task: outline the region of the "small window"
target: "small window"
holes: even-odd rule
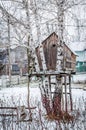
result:
[[[52,46],[55,47],[57,45],[53,44]]]

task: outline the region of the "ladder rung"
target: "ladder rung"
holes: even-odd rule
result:
[[[53,95],[53,93],[57,93],[58,95],[58,92],[51,92]],[[66,93],[70,95],[72,93]],[[64,92],[63,94],[65,94]]]
[[[67,94],[72,94],[68,92],[67,92]],[[65,92],[62,93],[65,94]]]
[[[57,92],[51,92],[51,94],[55,94],[53,93],[58,94],[58,92]]]
[[[69,83],[66,83],[66,85],[69,85]],[[65,85],[65,83],[61,84],[64,85]]]
[[[52,82],[50,83],[56,85],[56,83]]]
[[[52,82],[50,83],[56,85],[56,83]],[[66,84],[64,83],[61,85],[65,85]],[[70,83],[66,83],[68,86],[69,84]]]

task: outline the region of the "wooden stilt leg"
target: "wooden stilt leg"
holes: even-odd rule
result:
[[[63,82],[61,80],[62,84],[62,97],[61,101],[62,111],[64,111],[64,100],[63,89],[64,85],[63,87]],[[62,78],[63,80],[63,77]]]
[[[67,76],[65,74],[65,82],[64,80],[65,84],[65,111],[67,112],[68,111],[67,108],[67,78],[66,80]]]
[[[73,110],[72,98],[71,85],[71,75],[69,75],[69,87],[70,99],[70,105],[71,109],[70,107],[71,111]]]
[[[52,94],[51,90],[52,92],[51,87],[51,76],[48,76],[49,86],[48,85],[49,89],[49,93],[50,101],[50,106],[52,110],[53,108],[52,98]]]

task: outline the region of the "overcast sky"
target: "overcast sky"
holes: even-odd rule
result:
[[[82,1],[84,0],[67,0],[68,4],[72,3],[71,2],[71,1],[76,2],[74,3],[80,2],[80,4],[76,4],[70,8],[65,11],[64,16],[64,41],[74,50],[84,49],[86,44],[86,12],[86,0]],[[45,39],[49,34],[55,31],[58,35],[59,34],[58,29],[58,19],[57,21],[58,11],[57,7],[55,4],[55,0],[38,0],[37,5],[38,23],[39,25],[40,23],[40,31],[41,35],[40,39],[41,41]],[[21,5],[23,4],[19,4],[16,2],[10,2],[7,0],[0,0],[0,3],[3,8],[4,8],[15,17],[17,18],[25,24],[28,24],[24,21],[26,20],[26,15],[25,10]],[[16,26],[10,25],[11,31],[10,29],[11,35],[11,43],[14,44],[12,43],[16,44],[18,42],[19,44],[23,43],[22,44],[26,42],[26,38],[25,36],[27,31],[26,31],[24,27],[19,25],[19,24],[14,25]],[[6,43],[7,41],[6,37],[8,36],[7,31],[7,24],[5,20],[6,20],[6,16],[4,15],[3,15],[2,19],[0,14],[0,21],[2,20],[4,22],[0,22],[0,38],[0,42]],[[33,38],[34,42],[37,43],[37,31],[36,26],[39,26],[37,25],[36,24],[35,17],[33,13],[33,10],[30,9],[30,19],[31,31]],[[64,8],[69,7],[67,6],[69,5],[65,4]],[[16,0],[19,1],[23,1],[21,0]],[[2,13],[1,10],[0,13]]]

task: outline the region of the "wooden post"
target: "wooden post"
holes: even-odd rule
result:
[[[65,110],[67,113],[67,76],[65,75],[64,77],[65,81],[64,79],[65,89]]]
[[[49,90],[50,102],[50,106],[53,110],[52,98],[51,85],[51,78],[49,74],[48,78],[49,82]]]
[[[57,77],[58,91],[59,103],[60,103],[59,106],[60,111],[59,109],[60,112],[61,110],[61,105],[62,93],[62,77],[63,76],[59,75]]]
[[[27,99],[28,105],[29,107],[29,98],[30,94],[29,87],[30,79],[29,75],[30,69],[29,70],[30,62],[30,54],[29,49],[28,47],[27,49],[27,56],[28,68],[28,95]],[[30,37],[28,37],[28,46],[29,48],[29,41]]]
[[[69,75],[69,88],[70,98],[70,102],[71,112],[73,109],[72,98],[71,85],[71,75]]]
[[[27,55],[28,67],[28,93],[27,98],[28,108],[31,108],[30,107],[30,87],[29,89],[30,85],[30,67],[31,55],[29,48],[30,35],[29,37],[28,35],[28,42]],[[30,115],[30,119],[32,119],[32,117],[31,110],[29,109]]]
[[[61,79],[62,91],[62,97],[61,102],[62,100],[62,106],[61,104],[62,108],[62,111],[64,111],[64,100],[63,89],[64,85],[63,84],[63,80],[62,81]],[[62,80],[63,78],[63,77],[62,75]]]
[[[54,114],[56,115],[60,114],[61,110],[61,100],[62,94],[61,81],[61,77],[60,76],[56,76],[56,85],[53,97],[53,104]]]
[[[10,18],[8,14],[8,20],[7,24],[8,28],[8,53],[9,57],[8,55],[9,65],[9,85],[11,85],[11,61],[10,57],[11,59],[10,54],[10,21],[9,20]]]
[[[52,77],[48,76],[49,82],[49,86],[51,92],[51,78]]]

